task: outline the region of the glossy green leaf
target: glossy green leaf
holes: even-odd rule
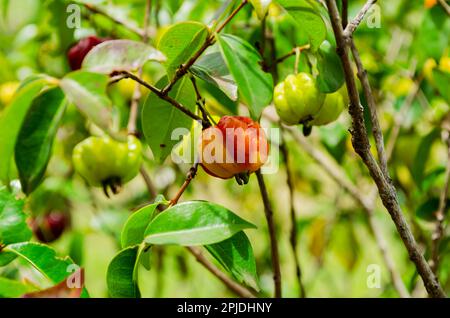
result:
[[[16,298],[22,296],[22,295],[36,290],[33,286],[14,280],[8,279],[9,278],[0,277],[0,298]]]
[[[450,104],[450,93],[449,89],[450,85],[450,73],[442,71],[438,69],[434,69],[432,74],[433,76],[434,82],[439,92],[446,102]]]
[[[68,74],[62,79],[60,84],[69,101],[76,105],[79,110],[94,123],[101,128],[105,130],[108,130],[112,121],[110,110],[111,102],[106,94],[106,90],[108,82],[108,76],[100,74],[83,71],[77,71]]]
[[[4,188],[0,188],[0,244],[6,245],[21,242],[27,241],[32,237],[32,233],[26,222],[27,217],[23,210],[24,201],[18,200]],[[0,255],[5,252],[1,250]]]
[[[37,270],[45,277],[52,282],[56,284],[61,282],[72,274],[70,266],[74,263],[68,258],[61,258],[57,256],[55,251],[50,247],[43,244],[31,242],[23,242],[9,245],[3,250],[14,253],[25,260]]]
[[[0,114],[0,156],[1,160],[0,165],[0,180],[6,183],[9,181],[9,171],[11,164],[11,158],[13,157],[14,149],[17,137],[24,119],[33,100],[46,85],[49,84],[50,78],[42,76],[35,76],[24,81],[19,89],[10,105]]]
[[[35,98],[25,118],[18,136],[15,148],[15,161],[19,174],[23,192],[28,195],[40,184],[44,175],[51,156],[53,141],[66,107],[66,102],[64,94],[59,87],[55,87],[43,92]]]
[[[137,283],[137,266],[140,246],[133,246],[122,250],[115,256],[108,266],[107,275],[107,284],[110,297],[117,298],[136,298],[140,297],[140,292]]]
[[[242,230],[230,238],[221,242],[214,244],[204,246],[208,251],[236,280],[249,286],[258,291],[259,290],[258,281],[259,281],[256,269],[256,264],[251,244],[245,233]]]
[[[321,45],[318,51],[317,58],[317,66],[319,73],[317,80],[318,87],[321,92],[326,93],[331,93],[336,91],[343,85],[345,80],[342,66],[339,58],[336,52],[336,50],[328,41],[324,41]]]
[[[178,128],[185,128],[188,133],[192,123],[192,119],[169,103],[161,99],[152,92],[146,100],[142,112],[142,126],[145,138],[151,149],[156,160],[163,162],[171,152],[173,148],[181,139],[183,135],[171,137],[174,130]],[[169,94],[169,95],[183,105],[186,108],[195,112],[196,104],[196,98],[195,91],[191,82],[186,76],[182,80],[178,81]],[[162,88],[168,83],[167,76],[156,84],[157,88]]]
[[[237,95],[237,87],[236,83],[231,75],[229,70],[220,52],[216,52],[207,54],[198,60],[190,69],[193,74],[205,81],[209,83],[214,85],[224,92],[231,100],[236,101],[238,96]]]
[[[148,225],[151,221],[158,206],[162,202],[159,200],[154,203],[144,207],[135,212],[129,217],[124,226],[121,233],[121,242],[122,248],[139,244],[144,240],[144,234],[146,229]]]
[[[82,68],[88,71],[105,74],[109,74],[115,71],[134,71],[145,64],[148,61],[155,61],[162,62],[166,59],[163,53],[144,43],[130,40],[109,40],[111,41],[106,41],[94,47],[86,56],[83,61]]]
[[[165,65],[169,78],[172,78],[177,68],[188,61],[198,50],[205,42],[206,39],[209,35],[209,31],[206,25],[198,22],[188,21],[174,24],[165,31],[159,41],[157,47],[167,58]]]
[[[240,95],[249,108],[251,114],[254,119],[259,118],[264,107],[268,105],[272,100],[273,88],[273,80],[271,75],[263,71],[260,64],[261,57],[254,47],[242,39],[232,35],[226,34],[217,36],[222,55],[232,75],[238,86]]]
[[[174,244],[186,246],[205,245],[217,243],[227,239],[243,229],[256,227],[254,225],[244,220],[224,207],[213,203],[202,201],[191,201],[178,204],[157,215],[145,230],[145,242],[149,244]]]
[[[308,41],[313,51],[317,50],[324,40],[325,40],[327,31],[325,23],[320,14],[316,2],[309,0],[276,0],[293,18],[299,26],[298,32],[302,32],[309,41]]]

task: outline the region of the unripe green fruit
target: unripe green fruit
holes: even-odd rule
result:
[[[73,161],[75,169],[91,186],[103,187],[105,193],[108,197],[108,187],[115,194],[119,192],[121,185],[131,180],[138,174],[142,159],[142,147],[140,142],[135,136],[129,136],[127,142],[119,142],[107,137],[90,137],[81,142],[74,148],[73,155]]]
[[[335,92],[330,94],[327,94],[324,102],[319,112],[315,115],[313,120],[307,124],[309,125],[314,126],[326,125],[338,119],[343,110],[348,104],[348,99],[345,85],[342,88]]]
[[[310,75],[306,73],[300,73],[296,75],[290,75],[282,82],[275,87],[274,94],[274,101],[275,107],[279,116],[283,122],[289,125],[294,125],[307,122],[313,118],[321,108],[325,98],[325,95],[318,90],[315,79]]]

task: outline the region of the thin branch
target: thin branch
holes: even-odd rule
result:
[[[438,0],[438,2],[443,8],[446,12],[448,16],[449,15],[450,17],[450,5],[448,4],[447,4],[446,0]]]
[[[280,57],[276,58],[272,64],[268,66],[268,69],[270,69],[274,67],[278,64],[283,62],[290,57],[296,55],[298,51],[299,53],[310,48],[310,46],[311,45],[307,44],[306,45],[295,47],[290,51],[286,54]]]
[[[170,205],[168,206],[173,206],[177,204],[182,195],[187,188],[191,182],[195,177],[197,173],[199,163],[197,161],[190,169],[186,177],[186,179],[185,181],[175,196],[170,202]]]
[[[256,173],[257,178],[264,206],[264,211],[268,226],[271,249],[272,266],[273,270],[273,275],[275,290],[275,298],[282,298],[281,279],[281,275],[279,255],[275,226],[273,218],[273,212],[272,207],[267,190],[264,179],[259,169]]]
[[[95,14],[98,14],[103,16],[107,18],[116,24],[123,26],[125,28],[141,37],[144,36],[144,30],[143,30],[127,21],[118,18],[109,14],[109,13],[102,9],[92,4],[76,1],[76,3],[83,6],[90,11]]]
[[[223,29],[233,18],[243,7],[247,4],[248,0],[243,0],[240,4],[227,18],[216,30],[214,34],[211,34],[205,41],[198,51],[183,65],[178,68],[173,78],[170,82],[162,91],[162,95],[167,95],[173,87],[178,81],[180,79],[187,73],[189,69],[205,51],[206,49],[214,43],[215,39],[215,35],[216,33],[220,33]]]
[[[204,123],[202,118],[197,115],[185,107],[177,101],[168,95],[163,94],[159,89],[153,86],[142,79],[131,73],[126,71],[120,71],[118,72],[114,72],[110,75],[114,77],[119,75],[123,75],[123,78],[130,78],[148,89],[154,93],[159,97],[164,100],[165,100],[184,113],[193,119],[198,120],[207,125],[210,123]]]
[[[362,195],[360,190],[350,181],[337,163],[318,148],[310,144],[306,138],[297,130],[290,127],[285,127],[294,139],[310,157],[314,159],[334,181],[353,197],[362,207],[368,217],[369,225],[371,231],[382,256],[389,273],[394,286],[401,298],[408,298],[409,294],[398,272],[395,267],[395,263],[388,251],[387,244],[383,236],[383,234],[376,220],[374,215],[373,200],[369,199]]]
[[[363,90],[369,109],[371,118],[372,126],[372,133],[374,137],[379,162],[381,170],[386,180],[390,180],[387,164],[387,158],[386,153],[384,147],[384,140],[382,131],[379,123],[377,111],[377,106],[375,100],[367,74],[367,73],[363,65],[358,51],[352,38],[349,39],[352,54],[357,68],[357,75],[362,85]]]
[[[410,258],[416,266],[418,272],[421,277],[428,292],[433,297],[445,297],[445,294],[440,284],[420,251],[409,226],[404,216],[397,197],[396,190],[384,176],[370,150],[370,144],[364,122],[363,111],[359,98],[352,66],[349,56],[349,49],[344,34],[336,4],[334,0],[326,0],[328,10],[337,44],[337,51],[342,63],[344,71],[350,103],[349,108],[349,112],[352,118],[352,144],[356,152],[361,158],[368,169],[370,174],[377,186],[383,204],[387,209],[408,252]]]
[[[343,29],[345,29],[348,23],[348,0],[342,0],[342,25]]]
[[[296,275],[299,287],[299,298],[306,298],[306,291],[302,279],[302,272],[299,258],[297,255],[297,240],[298,234],[297,229],[296,214],[294,202],[295,202],[294,193],[295,195],[295,189],[291,172],[289,166],[289,155],[285,140],[283,137],[283,134],[281,134],[282,140],[280,147],[284,160],[286,171],[287,176],[286,181],[289,189],[290,201],[290,217],[291,221],[290,242],[291,248],[293,255],[295,263]]]
[[[206,102],[204,98],[202,97],[196,81],[195,77],[191,74],[190,78],[194,88],[196,96],[196,104],[198,107],[202,115],[204,123],[205,122],[206,122],[210,123],[208,126],[203,125],[202,129],[205,129],[211,126],[211,123],[217,124],[216,123],[211,115],[206,109]]]
[[[374,4],[378,1],[376,0],[368,0],[361,10],[360,11],[352,21],[346,26],[344,32],[343,30],[344,36],[346,38],[350,37],[362,21],[368,11],[372,6]],[[327,0],[327,4],[328,6],[328,2]]]
[[[150,195],[150,198],[151,200],[155,198],[158,194],[158,192],[150,177],[145,169],[143,165],[140,168],[140,173],[145,183],[147,189]]]
[[[187,247],[187,249],[196,259],[200,263],[209,271],[226,285],[229,289],[241,297],[246,298],[254,298],[256,297],[252,292],[241,285],[232,280],[218,268],[211,263],[203,254],[198,248],[192,247]]]
[[[436,211],[435,216],[436,219],[434,231],[432,235],[432,261],[431,266],[434,273],[436,274],[439,266],[439,251],[440,243],[442,239],[444,232],[444,224],[445,213],[447,205],[447,198],[449,189],[450,171],[450,131],[444,130],[444,134],[445,136],[444,140],[447,146],[447,153],[448,151],[446,168],[444,185],[441,191],[438,210]]]

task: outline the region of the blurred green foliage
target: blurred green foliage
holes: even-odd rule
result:
[[[377,5],[381,19],[379,27],[371,27],[363,21],[354,37],[370,79],[379,107],[380,121],[388,144],[396,122],[401,124],[400,134],[390,162],[390,173],[399,192],[399,199],[419,243],[429,259],[436,203],[443,186],[447,149],[441,138],[441,126],[449,122],[449,58],[450,20],[440,5],[426,10],[422,1],[399,0],[395,1],[380,1]],[[308,297],[398,297],[370,230],[365,215],[360,205],[326,174],[294,140],[288,139],[290,166],[294,179],[298,235],[298,252]],[[71,161],[72,148],[93,130],[73,105],[69,105],[57,134],[45,180],[27,201],[24,210],[30,217],[56,205],[70,211],[72,218],[71,229],[52,245],[60,255],[68,255],[85,269],[86,285],[92,297],[107,297],[106,274],[108,265],[120,248],[120,232],[131,211],[149,200],[142,177],[137,177],[118,195],[110,199],[105,198],[99,189],[90,188],[74,171]],[[68,48],[80,38],[93,34],[103,37],[138,40],[138,36],[125,27],[85,8],[82,3],[91,3],[128,24],[141,27],[145,2],[139,0],[77,1],[81,14],[81,28],[71,29],[66,26],[68,0],[0,0],[0,87],[23,80],[30,75],[43,73],[62,78],[69,70],[66,55]],[[246,231],[253,246],[262,295],[271,295],[273,286],[267,229],[256,178],[252,176],[248,185],[241,187],[232,180],[218,180],[201,171],[183,196],[183,200],[207,200],[224,206],[259,228]],[[233,296],[226,288],[179,246],[156,247],[150,259],[151,271],[141,268],[140,282],[142,297],[186,297]],[[345,113],[332,125],[314,130],[309,141],[318,149],[328,152],[364,195],[371,192],[373,183],[352,148],[349,135],[350,117]],[[278,173],[265,176],[273,203],[280,248],[283,279],[283,295],[296,298],[298,292],[289,241],[289,194],[286,182],[285,166],[281,165]],[[209,25],[228,1],[178,0],[154,0],[149,43],[155,46],[168,25],[181,21],[198,21]],[[393,224],[379,201],[375,205],[375,215],[403,281],[413,295],[424,296],[424,291]],[[147,148],[145,162],[157,191],[170,199],[184,181],[189,166],[158,163]],[[266,22],[275,40],[276,56],[283,56],[302,43],[294,22],[280,7],[272,7]],[[260,23],[251,7],[247,5],[226,28],[226,32],[241,37],[256,47],[260,47],[261,32]],[[114,84],[107,89],[113,104],[113,122],[118,129],[126,127],[130,99],[129,88]],[[236,104],[211,84],[201,83],[208,109],[216,116],[238,111]],[[20,259],[0,268],[1,279],[27,278],[38,286],[43,279]],[[441,244],[441,263],[438,275],[445,290],[450,291],[450,252],[448,230]],[[367,268],[371,263],[381,266],[381,289],[367,288]],[[143,70],[149,82],[155,84],[164,74],[161,66],[156,63],[148,63]],[[294,55],[278,65],[279,81],[293,72],[295,60]],[[301,54],[299,70],[311,70],[311,54]],[[353,17],[366,1],[350,1],[349,16]],[[419,92],[408,107],[408,100],[414,83],[419,83]],[[441,73],[437,74],[427,69],[432,59]],[[0,98],[0,113],[9,103]],[[48,199],[54,192],[59,194],[59,200]],[[21,196],[15,182],[11,189]],[[271,125],[263,119],[263,126]]]

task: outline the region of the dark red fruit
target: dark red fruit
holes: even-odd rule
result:
[[[57,211],[52,212],[48,213],[34,217],[31,221],[31,227],[33,230],[34,234],[38,240],[44,243],[49,243],[54,241],[58,239],[63,233],[66,228],[69,224],[70,219],[68,214],[63,212]]]
[[[68,61],[70,66],[72,70],[76,70],[80,69],[84,58],[92,48],[101,43],[109,39],[99,38],[95,36],[90,36],[80,40],[80,41],[70,48],[68,52]]]

